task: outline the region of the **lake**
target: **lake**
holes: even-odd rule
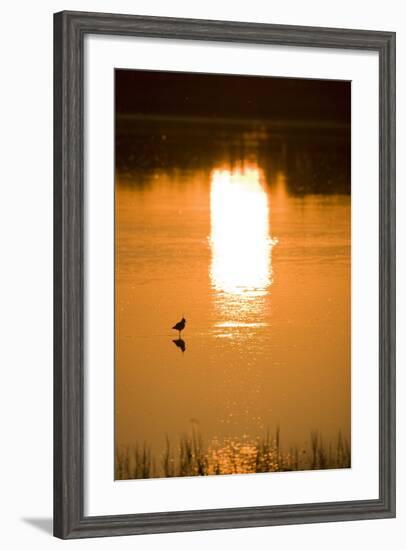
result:
[[[305,456],[296,469],[311,467],[314,438],[333,456],[341,440],[348,446],[351,437],[350,338],[351,272],[351,205],[347,130],[340,127],[264,125],[259,123],[189,120],[126,118],[117,124],[115,203],[115,433],[117,453],[145,455],[152,469],[132,475],[116,468],[116,478],[176,475],[178,461],[198,449],[206,459],[207,473],[242,473],[254,470],[248,465],[260,442],[277,440],[278,456]],[[180,335],[171,327],[185,316],[187,325]],[[211,458],[223,466],[211,467]]]

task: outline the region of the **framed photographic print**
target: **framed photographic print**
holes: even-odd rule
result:
[[[54,53],[55,73],[55,237],[54,534],[61,538],[73,538],[395,517],[395,34],[386,32],[72,12],[55,14]]]

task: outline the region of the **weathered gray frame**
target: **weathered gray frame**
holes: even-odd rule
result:
[[[306,27],[93,13],[61,12],[54,15],[54,375],[54,535],[61,538],[73,538],[260,526],[395,517],[395,33],[374,31]],[[83,347],[83,228],[83,43],[85,34],[117,35],[248,43],[253,43],[375,51],[379,53],[380,108],[380,182],[379,193],[380,215],[379,239],[380,253],[380,304],[379,477],[379,499],[373,500],[305,504],[89,517],[83,514],[84,475],[83,470]]]

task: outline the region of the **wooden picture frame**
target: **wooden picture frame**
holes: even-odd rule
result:
[[[61,12],[54,15],[54,317],[54,535],[63,539],[74,538],[278,525],[395,517],[395,34],[390,32],[306,27],[93,13]],[[253,507],[89,517],[84,515],[83,505],[84,487],[83,457],[84,449],[84,397],[83,393],[84,323],[83,243],[84,227],[83,73],[84,37],[88,34],[97,34],[263,44],[374,51],[379,53],[379,126],[380,130],[379,143],[380,172],[379,193],[380,217],[379,221],[380,279],[379,302],[379,499]]]

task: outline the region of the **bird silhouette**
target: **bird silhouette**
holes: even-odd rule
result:
[[[181,339],[181,331],[185,328],[186,320],[185,318],[182,318],[182,320],[174,325],[172,328],[173,329],[178,331],[179,333],[179,339]]]
[[[181,338],[173,340],[172,340],[175,345],[179,348],[181,349],[182,353],[184,353],[186,349],[186,345],[185,341]]]

